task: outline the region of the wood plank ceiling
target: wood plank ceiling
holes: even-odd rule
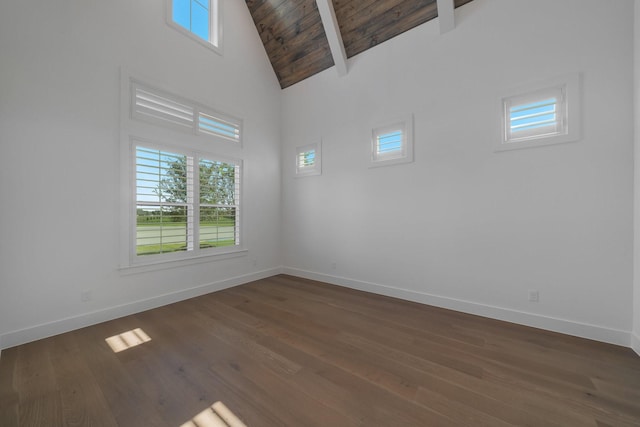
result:
[[[290,86],[334,65],[333,59],[321,17],[315,0],[245,0],[282,89]],[[352,57],[370,48],[438,16],[437,0],[332,0],[333,6],[347,57]],[[463,5],[473,0],[454,0],[455,8]]]

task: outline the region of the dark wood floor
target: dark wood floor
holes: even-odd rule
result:
[[[250,427],[275,426],[510,426],[640,426],[640,358],[628,349],[346,289],[288,276],[278,276],[2,351],[0,362],[0,426],[181,426],[216,402],[221,402]],[[116,353],[104,339],[139,328],[152,340]]]

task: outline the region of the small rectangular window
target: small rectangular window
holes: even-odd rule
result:
[[[373,129],[371,143],[371,166],[379,166],[392,164],[413,162],[413,118],[410,116],[402,120],[397,121]]]
[[[207,0],[172,0],[172,18],[174,22],[180,25],[205,41],[209,41],[210,37],[210,9],[211,3]]]
[[[215,51],[220,53],[221,41],[220,7],[219,0],[167,0],[167,21],[169,25]]]
[[[504,99],[505,116],[507,121],[506,132],[506,140],[510,142],[559,135],[567,132],[565,116],[566,107],[565,98],[565,86],[542,91],[532,94]]]
[[[511,95],[502,99],[502,120],[503,124],[501,144],[496,149],[501,150],[574,141],[579,138],[580,119],[579,108],[579,79],[578,74],[550,81],[546,84],[522,89]]]
[[[405,133],[403,128],[399,128],[397,129],[391,129],[377,133],[375,137],[375,155],[377,159],[393,159],[403,157],[405,154],[405,141],[404,143]]]
[[[296,167],[295,171],[297,176],[320,175],[321,173],[321,143],[315,143],[296,148],[296,155],[295,159],[296,163]]]

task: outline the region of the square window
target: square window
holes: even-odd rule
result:
[[[315,143],[296,148],[295,158],[296,166],[295,172],[296,176],[321,175],[321,143]]]
[[[168,4],[167,23],[182,33],[189,36],[208,47],[220,53],[220,45],[221,33],[219,0],[167,0]]]
[[[404,119],[396,121],[390,123],[373,129],[371,143],[371,166],[378,166],[411,162],[413,161],[413,119],[411,115]]]
[[[502,121],[503,125],[501,142],[496,150],[504,150],[534,146],[570,142],[579,139],[580,121],[579,106],[579,75],[574,75],[549,81],[544,84],[522,89],[509,96],[502,99]]]

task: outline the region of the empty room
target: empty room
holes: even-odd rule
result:
[[[248,427],[277,426],[542,426],[640,427],[640,166],[640,68],[640,0],[83,0],[0,1],[0,427],[70,426]]]

